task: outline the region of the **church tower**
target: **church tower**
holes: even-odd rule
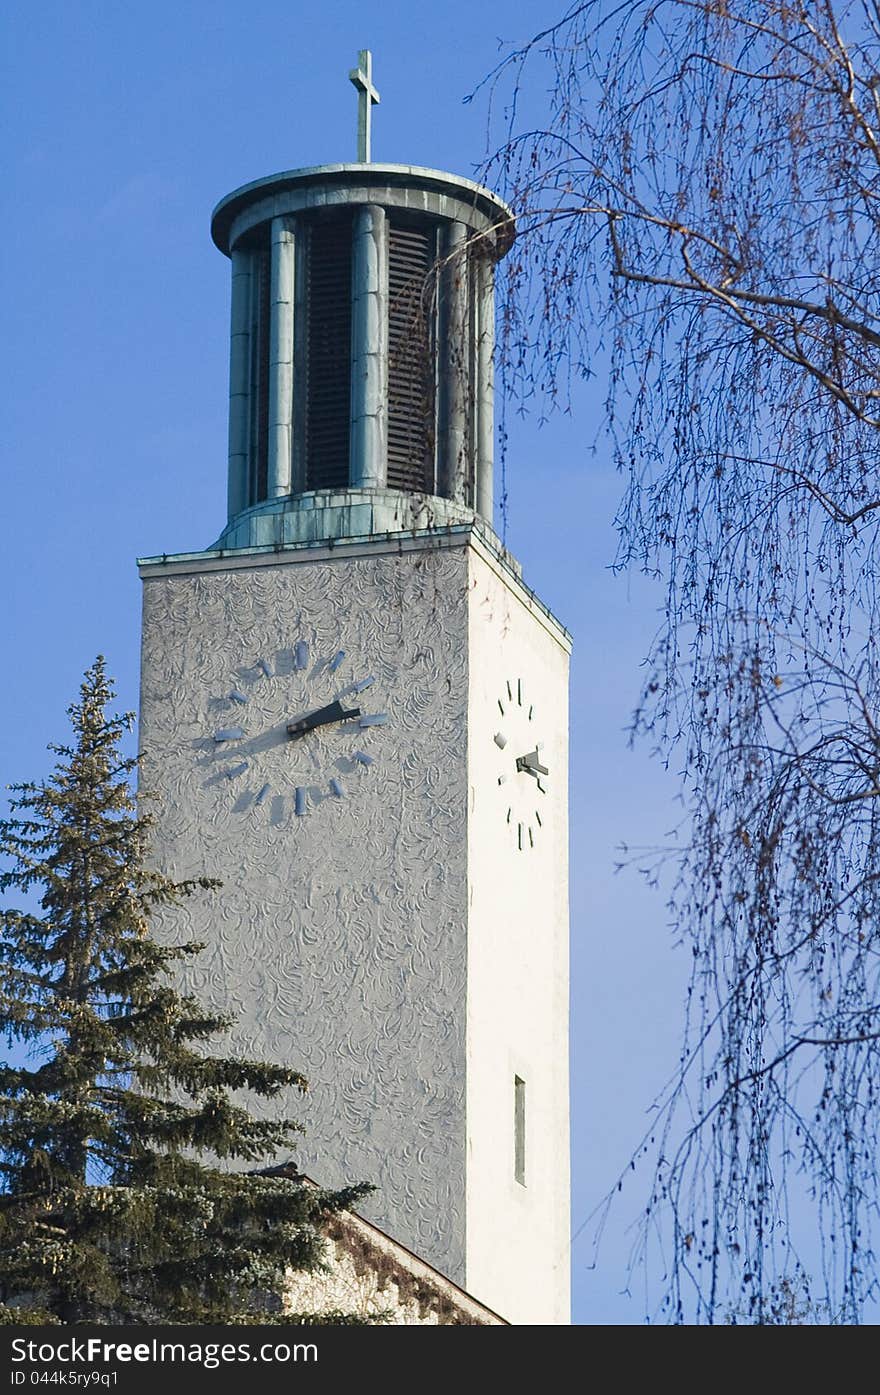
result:
[[[493,276],[514,235],[509,209],[485,187],[435,170],[370,162],[369,134],[374,91],[367,52],[351,78],[360,91],[359,161],[281,173],[238,188],[214,209],[211,235],[232,268],[228,521],[207,550],[145,559],[141,713],[142,781],[157,818],[156,859],[173,876],[219,876],[223,890],[184,909],[186,935],[207,943],[188,979],[203,1000],[235,1014],[230,1038],[238,1049],[302,1069],[310,1092],[284,1104],[306,1126],[296,1163],[323,1186],[367,1179],[378,1188],[361,1210],[393,1237],[514,1324],[569,1322],[567,739],[568,634],[531,590],[492,529]]]

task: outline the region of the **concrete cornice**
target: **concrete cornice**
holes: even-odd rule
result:
[[[219,249],[228,255],[233,244],[253,219],[240,220],[243,212],[259,206],[258,219],[275,216],[304,207],[334,202],[344,203],[377,198],[379,191],[419,192],[440,211],[445,201],[454,205],[456,214],[466,221],[505,229],[498,250],[503,256],[513,239],[513,215],[509,206],[487,188],[465,178],[429,168],[394,164],[350,163],[328,165],[282,172],[253,181],[229,193],[216,205],[211,218],[212,238]]]
[[[523,582],[518,562],[502,546],[494,533],[476,521],[445,528],[347,538],[340,540],[328,539],[319,543],[310,542],[275,545],[252,549],[218,550],[163,555],[137,559],[139,573],[144,581],[165,576],[291,565],[305,562],[343,560],[359,557],[472,547],[480,554],[522,604],[528,608],[566,651],[571,653],[572,639],[568,631],[531,588]]]

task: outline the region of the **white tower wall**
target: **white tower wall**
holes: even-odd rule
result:
[[[467,1125],[467,1286],[513,1322],[569,1323],[570,1319],[568,1012],[568,645],[557,624],[495,560],[475,551],[470,555],[468,747],[469,751]],[[523,1180],[516,1176],[514,1078],[522,1082],[524,1122]],[[539,742],[539,761],[550,773],[540,781],[515,769],[515,756],[532,751]],[[495,742],[496,733],[509,738],[503,750]]]
[[[566,730],[567,637],[471,526],[451,531],[246,554],[199,554],[142,563],[145,585],[141,705],[142,789],[156,801],[155,861],[171,875],[222,877],[222,890],[188,902],[167,928],[170,936],[208,944],[187,979],[203,1000],[236,1014],[230,1038],[235,1049],[300,1068],[310,1080],[310,1095],[283,1104],[308,1130],[295,1155],[302,1169],[326,1186],[368,1179],[379,1188],[362,1210],[398,1240],[513,1322],[566,1322],[568,1281]],[[506,816],[508,788],[526,812],[539,800],[532,775],[514,770],[533,730],[549,772],[540,826],[531,818],[534,846],[520,848]],[[338,697],[388,724],[333,723],[291,743],[286,723]],[[534,712],[531,724],[519,709],[504,752],[493,739],[502,721],[496,702],[518,678]],[[525,1082],[525,1179],[515,1180],[514,1075]],[[353,682],[374,679],[356,694]]]

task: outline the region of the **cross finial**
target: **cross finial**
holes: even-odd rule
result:
[[[372,105],[380,103],[380,97],[372,82],[372,58],[370,50],[360,50],[359,55],[358,67],[350,71],[349,78],[358,91],[358,161],[368,163],[371,159],[371,127]]]

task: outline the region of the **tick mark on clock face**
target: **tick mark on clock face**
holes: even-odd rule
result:
[[[541,818],[530,804],[532,788],[536,788],[541,795],[547,795],[546,777],[550,774],[543,751],[543,742],[535,740],[534,722],[536,709],[527,699],[527,683],[521,677],[505,680],[501,698],[497,698],[497,706],[503,720],[501,725],[493,734],[497,787],[505,786],[508,799],[506,823],[516,828],[516,846],[521,852],[536,847],[538,830],[543,826]]]
[[[369,700],[344,701],[345,695],[365,693],[377,683],[376,674],[366,671],[340,691],[332,677],[347,659],[342,647],[315,661],[311,641],[301,638],[271,655],[253,658],[234,670],[232,685],[209,700],[208,711],[218,713],[217,725],[193,744],[203,753],[199,762],[211,772],[206,784],[226,788],[233,781],[237,792],[231,807],[237,813],[271,804],[271,823],[281,823],[285,813],[303,817],[326,801],[346,801],[354,795],[375,759],[368,749],[375,738],[360,735],[360,744],[352,750],[354,734],[390,723],[387,711],[371,711]],[[242,719],[240,725],[223,725],[223,711]],[[330,775],[328,761],[338,773]],[[271,760],[275,774],[266,766]]]

